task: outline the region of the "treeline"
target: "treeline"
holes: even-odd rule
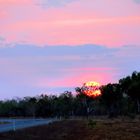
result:
[[[37,97],[26,97],[22,99],[14,99],[10,100],[0,101],[0,117],[64,117],[66,118],[72,116],[80,116],[99,115],[107,115],[110,117],[115,117],[119,115],[124,115],[133,116],[140,113],[140,72],[133,72],[131,76],[128,76],[122,79],[120,79],[118,83],[112,84],[111,83],[103,86],[100,89],[102,93],[101,96],[94,98],[86,96],[82,91],[82,87],[78,87],[75,89],[78,94],[74,96],[71,92],[67,91],[63,93],[59,96],[54,96],[41,95]]]

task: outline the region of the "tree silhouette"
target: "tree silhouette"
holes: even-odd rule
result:
[[[120,85],[118,84],[109,84],[101,87],[101,91],[102,95],[101,96],[101,100],[106,106],[108,110],[109,116],[109,117],[113,117],[117,115],[119,110],[119,104],[122,98],[122,95],[120,89]]]

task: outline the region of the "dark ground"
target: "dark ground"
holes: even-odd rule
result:
[[[30,128],[25,129],[14,132],[1,133],[0,136],[0,140],[140,140],[140,121],[129,120],[125,121],[119,120],[105,120],[99,121],[75,120],[64,120],[66,121],[55,122],[51,124],[47,125]]]

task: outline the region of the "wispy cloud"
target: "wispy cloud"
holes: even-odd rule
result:
[[[8,96],[21,95],[26,95],[43,91],[61,92],[66,89],[70,89],[74,86],[80,85],[84,82],[90,80],[96,80],[102,83],[117,81],[119,78],[131,73],[132,71],[140,69],[139,61],[140,57],[139,53],[140,51],[140,13],[139,0],[71,0],[0,0],[0,67],[0,96],[3,93]],[[93,44],[99,44],[97,45],[91,45]]]
[[[112,1],[108,0],[96,1],[87,0],[67,1],[52,1],[54,0],[46,1],[40,1],[41,3],[45,2],[49,5],[59,5],[69,3],[67,6],[48,8],[47,10],[34,4],[39,1],[22,1],[10,0],[6,1],[2,0],[0,4],[0,20],[1,18],[0,27],[0,34],[6,39],[7,43],[21,43],[32,44],[40,46],[50,45],[67,45],[92,44],[99,44],[109,46],[120,46],[130,44],[135,44],[139,45],[140,43],[139,39],[140,33],[139,27],[140,23],[140,10],[139,6],[135,4],[132,0],[123,0]]]
[[[137,2],[135,3],[140,4],[140,0],[134,0],[134,2]]]
[[[108,48],[103,46],[95,45],[69,46],[50,46],[42,47],[27,45],[23,45],[22,44],[12,47],[0,48],[0,67],[1,65],[0,74],[0,82],[3,90],[1,92],[9,94],[9,96],[13,96],[21,94],[21,96],[24,96],[25,88],[27,89],[26,94],[27,96],[31,92],[35,94],[38,92],[42,91],[54,93],[58,93],[63,92],[63,90],[71,89],[77,86],[81,86],[84,82],[92,80],[98,81],[104,84],[110,82],[116,82],[118,79],[131,73],[132,71],[140,69],[139,61],[140,57],[139,54],[140,50],[140,46],[126,46],[118,48]],[[12,86],[6,89],[7,85],[11,85]],[[14,92],[17,87],[18,93]]]
[[[59,7],[64,6],[69,3],[76,1],[74,0],[43,0],[39,1],[39,0],[37,1],[37,5],[38,5],[45,8],[54,7]]]

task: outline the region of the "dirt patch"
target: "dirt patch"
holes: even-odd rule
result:
[[[94,121],[93,119],[93,123],[90,119],[90,121],[84,120],[69,120],[65,121],[57,122],[51,124],[37,127],[30,128],[22,130],[19,130],[15,132],[1,133],[0,136],[0,140],[140,140],[140,123],[139,121],[133,122],[129,121],[124,122],[120,121]]]

